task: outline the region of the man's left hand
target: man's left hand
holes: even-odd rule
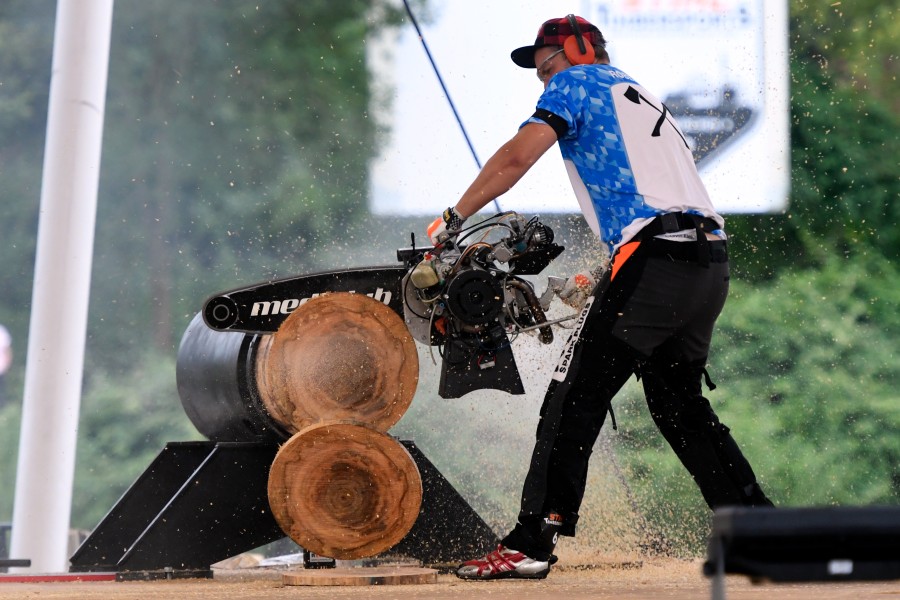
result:
[[[465,222],[465,218],[460,215],[453,207],[449,207],[427,227],[427,233],[433,246],[437,246],[443,243],[449,237],[448,232],[455,232],[460,230]]]

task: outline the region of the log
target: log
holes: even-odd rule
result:
[[[289,315],[276,332],[259,343],[255,371],[261,401],[274,420],[282,424],[291,435],[312,424],[329,420],[349,420],[365,423],[380,431],[386,431],[402,417],[412,400],[418,380],[418,356],[415,343],[399,315],[384,304],[363,295],[346,293],[329,293],[306,302]]]
[[[313,424],[297,433],[281,447],[273,462],[268,478],[268,497],[273,516],[284,532],[301,547],[320,555],[337,559],[352,560],[377,555],[399,543],[410,530],[418,517],[422,500],[422,483],[416,464],[405,448],[392,437],[362,424],[343,422]]]

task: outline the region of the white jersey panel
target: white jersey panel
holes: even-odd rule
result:
[[[715,213],[708,194],[700,178],[687,142],[673,116],[661,102],[639,84],[633,83],[621,83],[611,86],[611,93],[636,187],[648,205],[666,212],[695,210],[709,216]]]

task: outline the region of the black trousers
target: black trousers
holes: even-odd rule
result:
[[[709,506],[771,504],[757,484],[753,470],[700,391],[715,321],[723,308],[728,293],[729,271],[724,241],[701,246],[712,254],[711,262],[697,261],[697,243],[653,239],[643,242],[612,279],[601,281],[586,305],[564,349],[544,399],[529,471],[524,484],[519,524],[503,543],[534,558],[547,557],[552,550],[539,540],[542,517],[552,512],[563,515],[562,535],[574,535],[583,496],[591,453],[614,397],[633,373],[641,378],[648,406],[655,423],[694,479]]]

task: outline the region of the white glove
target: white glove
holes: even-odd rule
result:
[[[563,303],[579,311],[583,308],[588,298],[592,293],[596,284],[596,281],[592,273],[585,271],[576,274],[568,278],[558,294]]]
[[[437,246],[446,240],[448,230],[455,232],[461,229],[466,219],[461,216],[453,207],[449,207],[427,227],[427,233],[433,246]]]

